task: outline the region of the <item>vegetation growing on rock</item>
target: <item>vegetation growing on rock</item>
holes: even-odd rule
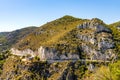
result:
[[[55,20],[51,22],[49,22],[42,26],[37,28],[35,27],[31,27],[18,30],[12,32],[4,33],[0,33],[0,51],[4,50],[0,55],[0,74],[1,72],[0,79],[3,80],[55,80],[104,80],[119,80],[120,72],[119,68],[120,44],[120,40],[119,42],[120,36],[120,29],[119,31],[120,23],[118,22],[113,24],[107,25],[101,20],[97,18],[91,19],[92,20],[75,18],[67,15],[61,18]],[[10,56],[10,51],[5,51],[8,48],[10,48],[13,47],[15,48],[11,49],[12,53]],[[21,55],[18,55],[18,51],[19,53]],[[104,73],[102,72],[104,69]]]

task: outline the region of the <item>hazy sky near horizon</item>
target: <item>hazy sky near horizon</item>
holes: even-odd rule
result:
[[[120,9],[119,11],[120,5],[120,0],[0,0],[0,32],[6,31],[10,31],[18,29],[29,26],[39,26],[44,24],[53,20],[61,17],[65,15],[70,15],[75,17],[91,19],[96,17],[102,19],[105,23],[109,24],[118,21],[120,21]]]

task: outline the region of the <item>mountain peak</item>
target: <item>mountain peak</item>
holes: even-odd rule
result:
[[[92,18],[91,21],[95,23],[104,24],[105,24],[101,19],[97,18]]]
[[[78,18],[68,15],[66,15],[62,17],[57,19],[57,20],[64,21],[64,20],[69,22],[69,21],[73,22],[72,21],[82,20],[79,18]]]
[[[76,18],[70,15],[65,15],[61,18]]]

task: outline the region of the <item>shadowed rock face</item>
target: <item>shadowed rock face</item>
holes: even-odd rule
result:
[[[98,23],[93,22],[95,21],[91,21],[89,22],[84,22],[84,23],[77,26],[78,29],[87,29],[87,28],[95,30],[96,34],[97,33],[103,32],[112,33],[112,31],[106,27]]]
[[[114,56],[114,49],[115,45],[113,40],[111,32],[112,32],[112,31],[103,25],[102,25],[98,23],[94,22],[94,20],[92,20],[88,22],[84,22],[84,23],[77,26],[77,31],[84,31],[80,33],[76,33],[76,39],[81,40],[82,42],[82,44],[76,44],[80,46],[80,47],[75,48],[78,49],[78,48],[81,49],[76,51],[78,52],[74,53],[71,53],[64,50],[65,51],[64,53],[60,53],[60,50],[57,49],[52,47],[46,47],[42,46],[35,52],[33,52],[33,51],[29,49],[21,51],[20,51],[16,49],[11,49],[12,53],[15,55],[24,56],[22,55],[30,54],[34,57],[35,56],[39,56],[41,60],[77,60],[82,58],[83,56],[79,55],[82,53],[84,55],[86,55],[85,59],[96,60],[109,60],[113,58]],[[84,33],[83,33],[86,29],[88,31]],[[89,32],[89,30],[91,31],[93,32]],[[63,46],[64,48],[64,45]]]
[[[113,32],[109,29],[101,25],[97,25],[96,33],[97,31],[97,33],[104,32],[111,33]]]

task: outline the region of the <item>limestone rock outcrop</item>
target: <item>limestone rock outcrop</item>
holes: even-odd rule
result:
[[[94,20],[89,21],[91,22],[84,22],[84,23],[77,26],[78,29],[86,29],[87,28],[95,30],[96,33],[103,32],[111,33],[112,31],[108,28],[98,23],[94,22]]]
[[[112,31],[104,25],[102,24],[97,23],[93,20],[86,22],[84,22],[84,23],[77,26],[77,31],[75,35],[74,33],[74,35],[76,39],[77,40],[81,41],[82,44],[77,44],[78,46],[76,48],[77,49],[76,52],[72,53],[70,51],[66,51],[65,49],[58,50],[57,48],[53,47],[47,47],[41,46],[37,51],[33,52],[33,51],[29,49],[21,51],[18,50],[13,48],[11,49],[12,53],[12,54],[21,56],[25,55],[30,54],[33,56],[31,57],[37,56],[41,59],[39,60],[78,60],[82,58],[81,54],[87,56],[83,59],[98,60],[111,60],[115,55],[114,48],[115,46],[112,35]],[[59,51],[64,50],[64,53],[63,53]],[[66,47],[63,45],[61,45],[61,47]],[[75,49],[75,48],[71,48],[74,49]]]
[[[83,41],[84,41],[81,46],[84,53],[86,53],[87,56],[88,54],[88,58],[94,60],[108,60],[114,57],[111,56],[116,55],[114,53],[115,44],[113,40],[112,33],[111,35],[112,31],[108,28],[104,26],[106,25],[102,25],[98,23],[94,22],[94,20],[89,21],[91,22],[84,22],[84,23],[77,26],[77,27],[80,31],[81,29],[84,30],[90,29],[92,32],[91,34],[91,32],[87,32],[87,36],[86,33],[83,33],[77,34],[77,37]]]

